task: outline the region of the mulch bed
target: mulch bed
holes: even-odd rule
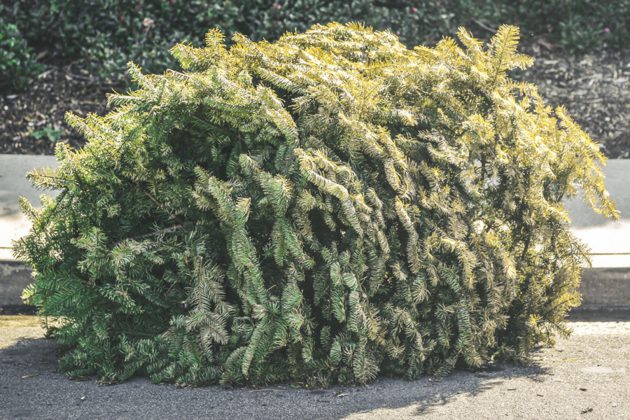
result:
[[[7,94],[0,93],[0,153],[9,154],[53,154],[56,141],[66,141],[75,148],[84,144],[84,139],[67,125],[64,117],[66,112],[72,112],[83,116],[90,112],[102,114],[106,112],[106,94],[114,89],[113,85],[104,83],[91,75],[85,70],[72,65],[50,67],[43,73],[23,92]]]
[[[526,72],[525,78],[537,84],[546,100],[552,105],[564,104],[578,123],[597,141],[601,143],[603,152],[610,158],[630,158],[630,55],[605,51],[577,57],[550,50],[537,48],[529,53],[537,57],[535,66]],[[71,130],[64,121],[64,114],[69,111],[82,115],[92,112],[102,114],[106,112],[106,94],[112,92],[118,86],[104,83],[85,70],[75,65],[51,66],[25,92],[9,94],[0,92],[0,153],[25,154],[53,154],[55,141],[64,141],[76,147],[81,146],[84,142],[81,136]]]
[[[534,54],[537,58],[534,67],[526,72],[526,79],[537,84],[542,95],[550,105],[565,105],[571,115],[594,140],[600,143],[604,154],[611,158],[630,158],[630,54],[616,53],[602,51],[596,54],[575,57],[548,52],[540,55]]]

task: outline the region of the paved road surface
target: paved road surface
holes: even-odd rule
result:
[[[226,389],[219,387],[193,388],[178,388],[168,385],[155,385],[146,380],[137,378],[120,385],[109,386],[99,385],[93,380],[73,381],[55,372],[55,347],[53,341],[44,339],[35,317],[0,317],[0,418],[45,418],[136,419],[141,418],[282,419],[341,418],[360,419],[385,418],[406,419],[421,415],[425,418],[478,419],[514,418],[531,419],[630,419],[630,321],[571,322],[574,335],[567,340],[560,340],[556,348],[540,350],[534,357],[534,363],[528,366],[504,366],[481,372],[457,372],[444,379],[426,378],[415,381],[381,379],[366,387],[348,387],[319,390],[294,389],[289,386],[279,386],[262,389]]]

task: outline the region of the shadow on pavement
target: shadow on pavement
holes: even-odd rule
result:
[[[513,365],[497,365],[478,372],[458,371],[444,378],[426,377],[413,381],[383,378],[363,387],[338,387],[310,390],[283,385],[254,389],[213,386],[201,388],[180,388],[170,385],[156,385],[144,378],[135,378],[118,385],[99,385],[94,380],[74,381],[55,371],[57,353],[54,341],[41,338],[32,338],[20,340],[0,350],[0,417],[57,418],[196,418],[200,417],[218,419],[337,418],[353,415],[371,414],[377,416],[379,411],[413,406],[417,415],[431,413],[433,409],[445,405],[458,396],[478,395],[515,377],[526,377],[533,381],[542,381],[548,370],[535,364],[521,366]]]
[[[568,321],[593,322],[613,322],[630,321],[630,309],[624,309],[606,310],[576,310],[569,313],[568,317]]]

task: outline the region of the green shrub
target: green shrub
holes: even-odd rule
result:
[[[630,38],[630,0],[599,1],[595,0],[538,0],[516,1],[505,0],[495,1],[484,1],[486,7],[490,4],[502,3],[500,16],[505,21],[513,21],[520,25],[535,36],[544,36],[551,42],[564,47],[574,52],[582,53],[591,51],[596,48],[608,47],[615,49],[627,49]]]
[[[613,218],[617,214],[604,188],[598,146],[560,109],[546,107],[533,85],[512,81],[507,71],[531,65],[531,59],[516,52],[518,29],[503,26],[487,47],[460,29],[461,48],[450,38],[433,47],[405,48],[392,33],[330,23],[268,44],[237,36],[228,50],[219,31],[209,31],[205,49],[179,44],[172,51],[186,71],[144,76],[135,65],[130,71],[140,90],[110,97],[115,109],[106,116],[68,119],[90,142],[80,151],[58,144],[59,170],[34,171],[30,176],[36,186],[62,190],[57,199],[46,199],[40,211],[23,201],[23,210],[33,218],[33,231],[17,243],[18,254],[33,265],[35,282],[25,294],[42,315],[58,319],[53,335],[62,345],[61,369],[74,377],[95,374],[104,381],[120,381],[139,372],[156,380],[189,384],[293,381],[315,385],[370,381],[380,372],[413,378],[425,372],[442,374],[457,366],[479,367],[498,357],[524,358],[536,344],[552,342],[555,331],[564,332],[563,315],[579,303],[578,284],[587,253],[571,233],[562,200],[581,191],[594,208]]]
[[[190,40],[199,41],[198,33],[204,33],[210,26],[217,26],[229,31],[235,30],[240,13],[251,1],[242,2],[199,0],[186,1],[178,0],[140,0],[136,1],[116,0],[90,0],[78,2],[73,0],[35,0],[31,1],[16,1],[9,5],[0,5],[0,13],[4,13],[20,27],[32,47],[47,53],[49,60],[82,60],[100,75],[115,79],[130,59],[152,71],[162,71],[174,63],[167,52],[175,43]]]
[[[0,90],[24,88],[34,76],[41,72],[42,66],[37,63],[32,50],[27,45],[21,34],[16,26],[12,24],[6,24],[0,19]]]
[[[0,10],[17,22],[31,45],[38,50],[47,51],[51,56],[68,60],[82,59],[102,76],[118,78],[130,59],[149,71],[162,71],[176,64],[167,51],[177,42],[201,42],[203,33],[210,27],[217,27],[229,35],[240,32],[254,39],[276,39],[287,31],[302,31],[319,22],[362,20],[379,28],[396,27],[403,38],[415,43],[422,37],[432,36],[436,39],[445,33],[446,6],[405,1],[393,3],[369,0],[340,1],[319,0],[297,1],[251,0],[244,1],[216,0],[148,0],[131,2],[124,0],[91,0],[79,2],[71,0],[36,0],[28,2],[18,1],[10,5],[0,6]]]
[[[407,46],[436,41],[445,35],[453,34],[459,25],[472,26],[482,33],[505,22],[521,25],[528,37],[543,36],[555,43],[573,50],[585,51],[606,45],[615,48],[624,48],[630,36],[630,0],[601,1],[589,0],[444,0],[435,2],[411,0],[388,1],[376,0],[250,0],[242,1],[220,0],[88,0],[79,2],[72,0],[23,0],[0,5],[0,13],[19,27],[32,48],[47,54],[47,60],[83,60],[98,74],[112,78],[118,78],[127,61],[132,60],[150,72],[159,72],[176,65],[166,51],[177,42],[201,42],[201,35],[210,27],[218,27],[228,35],[240,32],[255,40],[274,40],[287,31],[302,31],[316,23],[361,21],[378,29],[392,29]]]

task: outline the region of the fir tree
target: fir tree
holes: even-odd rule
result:
[[[276,42],[255,42],[237,35],[228,49],[220,32],[209,31],[205,49],[180,43],[172,51],[184,70],[149,76],[130,64],[138,90],[110,97],[114,110],[106,116],[67,117],[90,142],[80,151],[58,145],[59,169],[30,173],[35,186],[62,191],[38,210],[23,202],[24,211],[34,219],[31,233],[19,241],[18,254],[33,265],[35,282],[25,293],[43,315],[57,320],[53,334],[62,347],[61,368],[72,376],[96,375],[105,382],[119,382],[137,373],[179,384],[299,382],[314,385],[369,382],[380,372],[414,378],[423,373],[444,374],[456,366],[479,367],[498,357],[524,358],[536,344],[552,342],[555,332],[566,333],[563,316],[580,301],[577,289],[587,252],[571,233],[563,199],[581,192],[595,210],[614,218],[617,213],[604,187],[599,148],[570,118],[564,109],[547,107],[533,85],[510,79],[509,71],[531,65],[532,59],[517,52],[518,28],[503,25],[487,47],[461,28],[458,41],[446,38],[434,47],[405,48],[391,32],[377,32],[359,25],[328,24],[302,33],[288,33]]]

